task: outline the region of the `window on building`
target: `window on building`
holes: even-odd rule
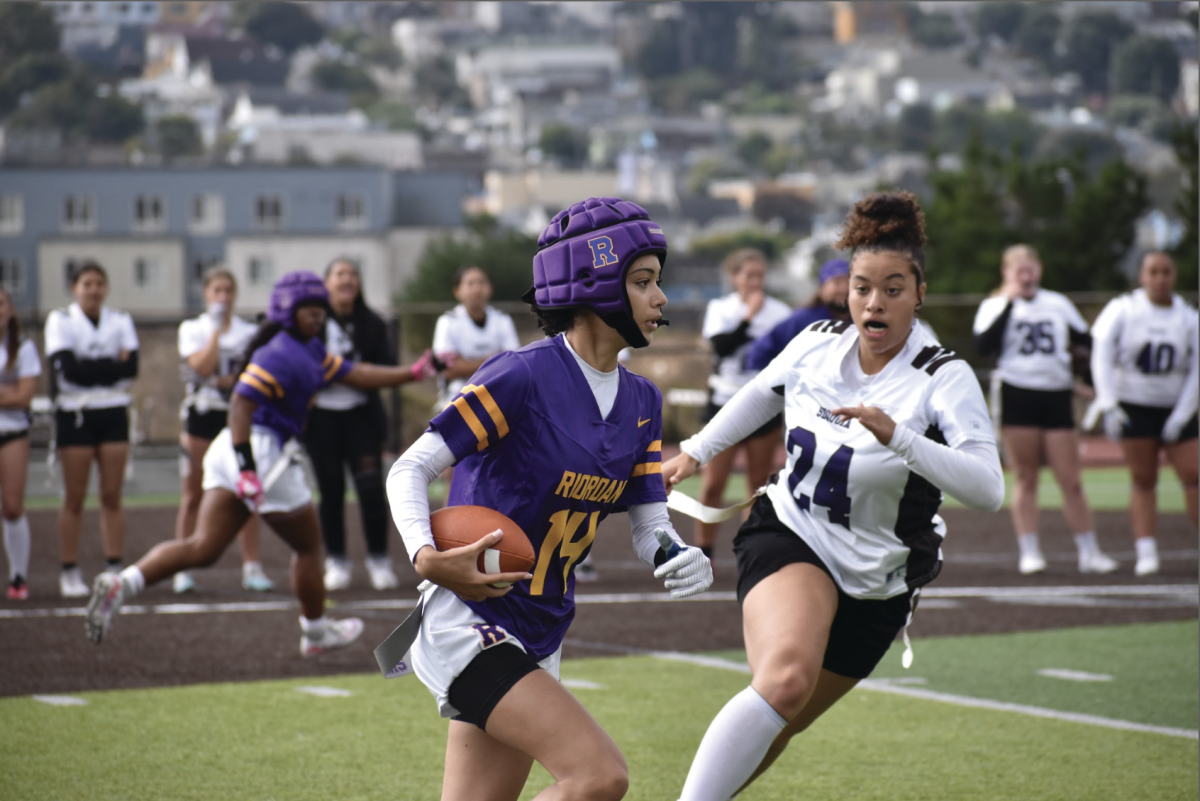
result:
[[[22,232],[24,220],[23,215],[23,198],[19,195],[0,195],[0,234],[18,234]]]
[[[260,195],[257,199],[255,209],[256,221],[259,229],[271,230],[280,229],[283,225],[283,203],[281,197],[277,195]]]
[[[134,229],[140,231],[160,231],[165,229],[166,225],[165,204],[160,196],[139,196],[135,199],[134,210]]]
[[[208,270],[221,262],[221,258],[214,256],[201,256],[193,259],[192,263],[191,278],[192,284],[198,287],[202,287]]]
[[[90,196],[84,195],[69,195],[64,202],[64,209],[63,226],[66,231],[90,231],[95,229],[94,199]]]
[[[252,286],[270,286],[274,282],[273,273],[273,265],[272,260],[268,257],[251,257],[248,262],[247,269],[247,274],[248,284]]]
[[[18,258],[0,256],[0,284],[11,296],[23,292],[25,284],[25,277],[22,263]]]
[[[336,205],[336,215],[337,225],[342,228],[364,228],[367,223],[366,199],[363,195],[355,193],[342,193],[337,196]]]
[[[213,233],[220,232],[224,227],[224,217],[223,198],[216,194],[201,194],[193,197],[190,220],[190,227],[193,232]]]
[[[133,267],[133,283],[136,288],[147,291],[156,291],[162,289],[162,271],[160,263],[153,258],[139,257],[134,260]]]

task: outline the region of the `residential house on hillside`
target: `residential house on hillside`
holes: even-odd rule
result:
[[[272,46],[265,46],[251,38],[225,38],[193,35],[169,29],[163,30],[155,28],[148,34],[146,46],[146,66],[142,77],[152,79],[167,73],[192,83],[224,86],[242,85],[283,87],[288,76],[289,61],[283,52]]]

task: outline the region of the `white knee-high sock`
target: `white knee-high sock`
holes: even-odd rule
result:
[[[27,581],[29,574],[29,566],[31,543],[31,536],[27,517],[23,515],[15,520],[3,519],[4,544],[9,564],[9,577],[10,581],[20,576]]]
[[[766,754],[771,744],[788,723],[752,687],[748,687],[728,702],[711,723],[698,749],[684,786],[680,801],[726,801],[751,776]]]

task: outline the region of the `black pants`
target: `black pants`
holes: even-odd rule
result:
[[[314,407],[310,412],[305,433],[305,446],[312,462],[320,494],[319,515],[326,552],[333,557],[342,558],[346,556],[344,516],[345,468],[349,467],[357,491],[368,553],[372,556],[385,556],[388,551],[387,507],[381,465],[381,447],[385,432],[378,430],[365,406],[338,412]]]

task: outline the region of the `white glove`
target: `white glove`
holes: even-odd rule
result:
[[[1183,429],[1187,424],[1190,418],[1179,416],[1172,414],[1167,419],[1162,429],[1161,438],[1165,443],[1174,443],[1178,441]]]
[[[673,547],[677,553],[654,571],[654,577],[665,580],[664,585],[670,592],[672,598],[679,599],[690,597],[707,591],[713,582],[712,564],[699,548],[683,546],[675,540],[663,529],[656,529],[654,533],[664,551],[670,555]]]
[[[1112,441],[1116,442],[1120,440],[1124,427],[1129,421],[1128,417],[1124,411],[1115,401],[1110,405],[1104,405],[1098,397],[1089,407],[1081,424],[1085,431],[1091,430],[1102,415],[1103,419],[1103,429],[1107,438]]]

